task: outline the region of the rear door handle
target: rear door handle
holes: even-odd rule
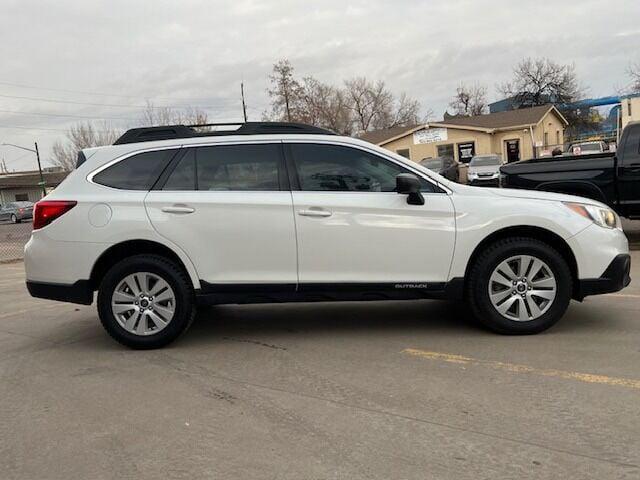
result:
[[[300,216],[316,217],[330,217],[332,214],[332,212],[325,210],[320,209],[316,209],[311,208],[311,209],[301,210],[297,211]]]
[[[194,208],[182,205],[174,205],[172,206],[162,207],[161,211],[166,213],[183,214],[189,214],[195,212]]]

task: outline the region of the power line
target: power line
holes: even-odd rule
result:
[[[151,99],[168,101],[183,100],[187,99],[179,99],[167,97],[162,97],[152,96],[148,97],[128,95],[109,93],[89,91],[43,87],[10,82],[0,81],[0,85],[39,90],[52,91],[66,93],[112,97],[138,99]],[[159,109],[164,107],[155,107]],[[183,107],[174,107],[177,108],[185,108]]]
[[[16,129],[33,130],[57,131],[62,132],[67,132],[67,130],[65,129],[58,129],[52,128],[38,127],[18,126],[0,125],[0,128]]]
[[[4,110],[0,109],[0,113],[5,113],[25,115],[36,116],[59,117],[79,118],[83,119],[98,120],[135,120],[135,118],[129,117],[96,117],[79,115],[67,114],[61,114],[38,112],[28,112],[22,111]]]
[[[133,108],[144,109],[148,108],[157,109],[169,108],[174,109],[181,109],[191,107],[192,105],[175,106],[169,105],[164,106],[144,105],[109,104],[102,103],[82,102],[67,100],[53,99],[37,97],[19,96],[0,94],[0,97],[47,102],[54,103],[71,104],[75,105],[96,106],[106,107],[127,108],[131,109]],[[227,107],[225,105],[215,105],[211,106],[200,106],[197,108],[208,109]]]

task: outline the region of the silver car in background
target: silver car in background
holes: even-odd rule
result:
[[[477,155],[472,158],[469,164],[467,180],[468,178],[468,184],[473,185],[493,186],[497,187],[499,183],[500,168],[504,163],[500,155],[494,154],[487,154],[485,155]]]
[[[33,218],[33,213],[34,203],[26,201],[17,201],[8,203],[0,208],[0,221],[4,221],[8,220],[14,223],[19,223],[23,220]]]

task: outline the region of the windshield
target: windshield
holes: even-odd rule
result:
[[[421,165],[431,170],[435,171],[439,171],[442,167],[443,163],[441,159],[430,159],[426,160],[422,160]]]
[[[600,152],[601,148],[600,144],[596,143],[590,143],[586,144],[578,144],[573,147],[575,148],[579,148],[583,152]]]
[[[473,166],[488,166],[499,165],[501,164],[500,157],[496,156],[476,156],[471,160],[470,165]]]

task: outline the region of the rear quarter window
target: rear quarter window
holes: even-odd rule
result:
[[[177,152],[177,148],[168,150],[153,151],[136,154],[116,163],[94,175],[93,182],[113,188],[128,190],[150,190],[173,156]]]

